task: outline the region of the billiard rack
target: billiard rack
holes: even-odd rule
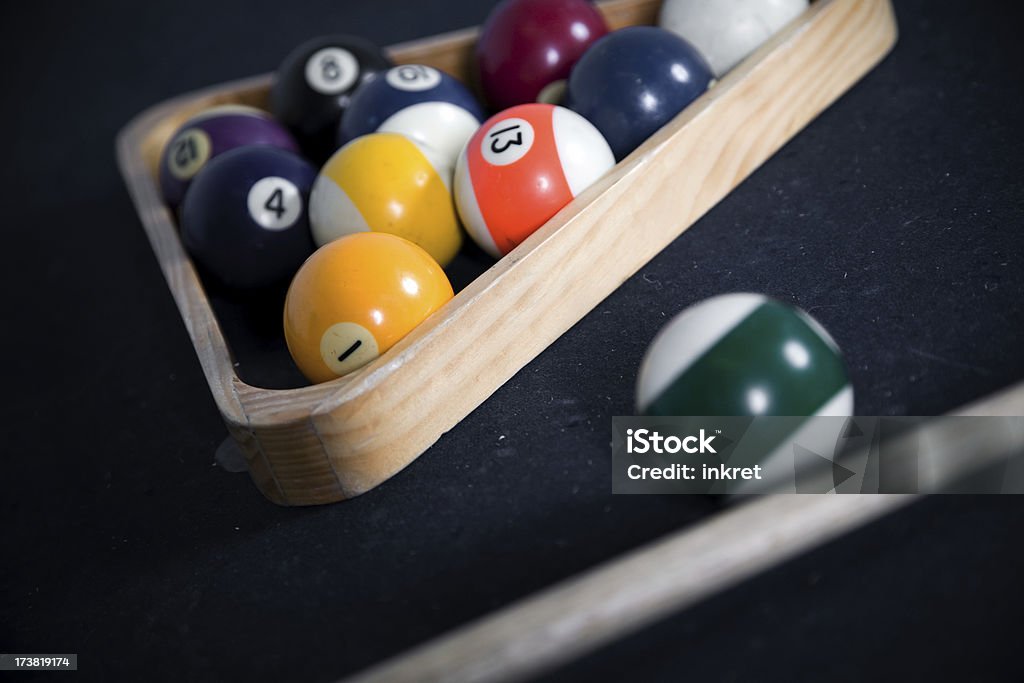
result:
[[[161,199],[156,176],[160,152],[174,130],[191,115],[216,104],[238,103],[267,108],[270,74],[212,87],[161,103],[139,115],[117,136],[117,161],[183,319],[222,417],[245,457],[252,480],[266,497],[281,505],[311,505],[339,501],[365,493],[400,471],[689,227],[888,54],[898,35],[890,0],[819,0],[523,243],[460,291],[454,299],[373,363],[349,375],[324,384],[284,390],[254,387],[238,377],[231,353],[204,287],[178,236],[174,218]],[[396,63],[423,63],[470,81],[474,28],[388,48]],[[612,28],[655,23],[660,0],[614,0],[597,4]]]

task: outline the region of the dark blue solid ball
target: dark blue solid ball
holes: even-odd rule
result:
[[[567,106],[588,119],[605,137],[619,161],[625,157],[707,90],[713,76],[710,67],[694,47],[682,38],[664,29],[653,27],[630,27],[611,33],[594,44],[574,67],[569,80],[566,97]]]
[[[225,153],[211,160],[195,177],[184,198],[181,215],[182,239],[187,249],[198,262],[228,286],[241,289],[267,286],[281,282],[292,276],[314,249],[308,218],[308,200],[311,187],[316,177],[316,169],[295,153],[267,146],[245,146]]]

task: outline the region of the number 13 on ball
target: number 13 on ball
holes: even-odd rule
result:
[[[574,198],[612,168],[615,162],[611,149],[598,130],[583,117],[565,108],[546,104],[528,104],[510,108],[487,121],[470,140],[460,157],[456,170],[455,185],[456,204],[467,231],[484,250],[496,257],[506,254],[541,226]]]

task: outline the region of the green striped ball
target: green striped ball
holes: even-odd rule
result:
[[[853,392],[839,348],[820,324],[803,311],[758,294],[740,293],[713,297],[684,310],[659,332],[643,359],[637,383],[638,414],[657,416],[746,416],[769,415],[800,416],[824,415],[845,416],[853,415]]]

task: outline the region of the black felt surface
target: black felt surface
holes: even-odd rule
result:
[[[1020,9],[1007,3],[897,0],[902,39],[894,54],[691,230],[521,372],[408,469],[370,494],[349,503],[312,509],[282,509],[265,502],[245,476],[228,474],[213,465],[213,453],[225,434],[186,335],[113,163],[113,135],[134,113],[173,94],[271,69],[292,45],[319,31],[350,31],[386,44],[479,23],[491,4],[465,0],[286,3],[182,0],[174,3],[5,3],[0,10],[0,55],[4,68],[2,195],[5,389],[0,478],[0,652],[79,652],[78,680],[333,680],[716,511],[714,501],[688,497],[611,497],[608,470],[610,416],[630,413],[635,370],[646,345],[667,318],[696,300],[726,291],[757,290],[803,306],[826,324],[847,354],[861,414],[935,414],[1024,379],[1022,273],[1024,65],[1019,43]],[[930,500],[748,583],[556,674],[569,680],[622,679],[678,680],[924,678],[1014,679],[1019,629],[1022,507],[1016,498],[958,498]]]

